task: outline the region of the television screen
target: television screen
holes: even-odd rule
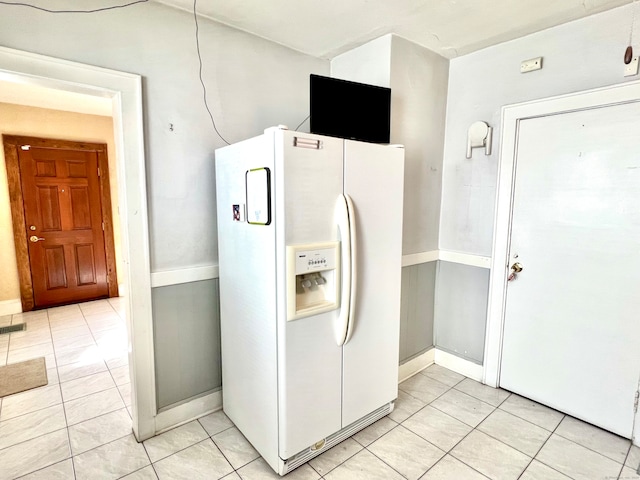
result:
[[[316,75],[311,74],[310,79],[310,129],[311,133],[370,142],[375,143],[390,143],[390,117],[391,89]]]

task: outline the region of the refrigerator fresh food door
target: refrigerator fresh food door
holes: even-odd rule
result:
[[[356,291],[353,317],[349,326],[350,339],[343,345],[343,390],[342,425],[346,426],[397,397],[402,241],[404,165],[404,149],[345,140],[345,192],[352,200],[357,233],[356,248],[357,262]]]
[[[343,140],[289,131],[275,132],[276,138],[276,228],[278,267],[278,385],[279,407],[279,456],[286,459],[306,448],[310,447],[341,428],[341,348],[336,344],[334,327],[337,320],[338,310],[331,311],[287,321],[287,246],[337,241],[337,228],[334,221],[335,200],[343,189]]]

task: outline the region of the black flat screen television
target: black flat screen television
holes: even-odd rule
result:
[[[390,119],[391,89],[387,88],[326,77],[312,74],[310,78],[310,129],[311,133],[376,143],[390,143]]]

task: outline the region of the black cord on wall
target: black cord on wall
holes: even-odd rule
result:
[[[136,4],[148,2],[150,0],[134,0],[134,1],[124,4],[110,6],[93,9],[85,10],[53,10],[38,6],[26,3],[20,2],[14,2],[0,1],[0,4],[15,6],[20,6],[27,7],[42,11],[49,13],[95,13],[110,10],[125,8]]]
[[[310,117],[310,113],[295,129],[295,131],[299,131],[298,130]]]
[[[23,2],[12,2],[0,0],[0,4],[5,5],[26,7],[49,13],[96,13],[111,10],[124,8],[138,4],[147,2],[150,0],[135,0],[128,3],[93,9],[83,10],[54,10]],[[196,48],[199,64],[199,79],[203,89],[203,94],[204,104],[212,123],[214,129],[217,135],[228,145],[230,144],[220,133],[215,122],[214,117],[208,104],[206,86],[202,77],[203,63],[200,50],[199,37],[199,28],[197,16],[197,0],[194,0],[193,11],[196,30],[195,31]]]
[[[212,123],[214,129],[219,138],[221,138],[227,145],[231,145],[220,133],[217,128],[213,115],[209,107],[207,99],[207,93],[206,86],[203,79],[202,73],[203,67],[203,63],[200,51],[199,34],[199,28],[197,16],[197,0],[194,0],[193,7],[193,12],[195,24],[195,36],[198,60],[199,60],[199,77],[203,90],[203,94],[204,104]]]

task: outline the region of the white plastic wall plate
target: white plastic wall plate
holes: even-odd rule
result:
[[[521,63],[521,73],[525,73],[536,70],[542,69],[542,61],[543,57],[538,57],[532,59],[526,60]]]
[[[639,70],[639,61],[638,57],[633,57],[630,63],[625,65],[624,72],[624,77],[633,76],[637,75]]]

